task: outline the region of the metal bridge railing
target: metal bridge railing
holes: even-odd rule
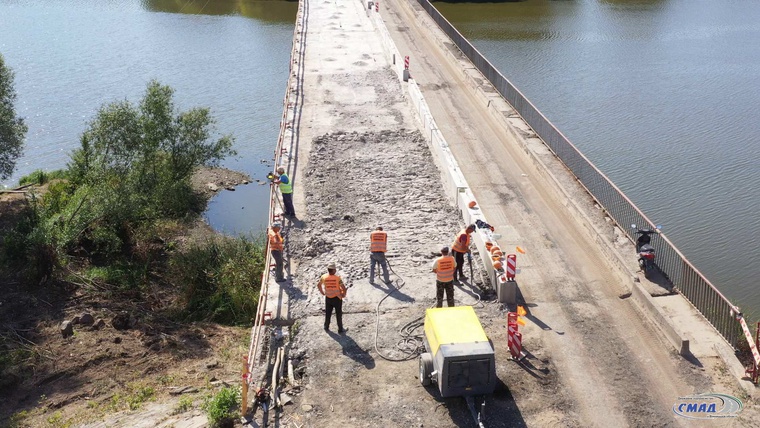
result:
[[[266,327],[266,309],[272,258],[268,239],[265,239],[265,262],[261,280],[259,297],[256,316],[251,329],[249,350],[244,359],[244,363],[242,383],[242,413],[246,415],[248,404],[248,392],[250,387],[262,384],[266,369],[261,367],[260,354],[264,346],[262,342]],[[304,10],[305,2],[300,0],[293,33],[287,84],[283,102],[282,114],[276,148],[274,154],[274,167],[282,165],[284,139],[288,125],[289,103],[292,94],[291,87],[293,80],[299,78],[294,74],[301,67],[298,52],[303,52],[303,37],[298,36],[303,29],[306,18]],[[276,209],[280,202],[276,186],[270,186],[268,218],[270,222],[282,220]]]
[[[587,191],[627,235],[631,240],[635,241],[630,225],[649,226],[654,228],[654,224],[587,158],[507,79],[427,0],[417,0],[430,16],[473,64],[491,83],[495,88],[554,153],[572,172]],[[657,251],[659,269],[672,283],[675,288],[692,303],[734,349],[743,331],[736,318],[739,310],[685,258],[663,233],[650,243]]]

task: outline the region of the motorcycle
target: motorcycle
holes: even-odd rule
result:
[[[656,267],[654,262],[655,258],[655,249],[650,245],[651,239],[651,235],[659,233],[662,226],[657,225],[655,230],[649,229],[641,229],[637,228],[636,224],[632,224],[631,226],[635,234],[640,235],[637,239],[636,244],[636,250],[639,257],[638,263],[646,278],[651,271],[653,271]]]

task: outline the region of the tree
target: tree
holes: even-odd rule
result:
[[[114,173],[122,177],[129,175],[138,180],[142,186],[151,186],[163,180],[179,181],[189,178],[195,168],[202,165],[215,166],[222,159],[235,153],[231,148],[233,140],[229,135],[211,141],[214,122],[208,108],[194,108],[185,112],[177,112],[173,100],[174,89],[151,80],[142,101],[136,106],[127,101],[116,102],[103,106],[82,136],[80,149],[74,153],[70,166],[77,177],[85,175],[100,182],[102,173]]]
[[[0,179],[6,179],[12,174],[15,168],[17,158],[21,155],[23,148],[24,138],[27,131],[27,127],[21,118],[16,117],[14,106],[16,95],[13,83],[14,73],[5,64],[2,54],[0,54]]]
[[[125,101],[116,102],[103,106],[82,135],[80,148],[74,152],[69,166],[71,179],[76,185],[105,186],[112,188],[113,201],[119,200],[119,204],[143,211],[142,215],[148,215],[145,209],[164,215],[184,215],[192,203],[187,197],[190,177],[196,168],[203,165],[216,166],[222,158],[236,153],[232,149],[233,138],[229,136],[213,137],[214,120],[207,108],[194,108],[184,112],[178,112],[173,101],[174,89],[152,80],[148,85],[144,96],[138,105]]]

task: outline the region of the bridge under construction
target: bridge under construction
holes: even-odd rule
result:
[[[607,191],[600,171],[566,159],[586,159],[557,146],[560,132],[544,126],[529,104],[507,101],[497,76],[483,75],[487,66],[449,33],[426,0],[328,1],[300,0],[280,134],[274,157],[292,179],[297,218],[285,217],[275,187],[270,200],[271,221],[283,222],[286,281],[277,283],[269,269],[264,275],[258,313],[244,367],[244,406],[251,425],[297,426],[467,426],[474,422],[466,403],[421,385],[419,368],[425,310],[435,304],[435,278],[430,266],[442,246],[448,246],[465,224],[477,224],[472,243],[474,259],[454,292],[457,306],[472,306],[494,348],[497,382],[483,413],[484,426],[688,426],[690,421],[672,410],[680,398],[699,393],[720,393],[750,400],[728,423],[750,423],[757,413],[753,403],[754,387],[732,349],[743,332],[737,319],[738,309],[714,297],[719,319],[700,315],[680,284],[698,284],[666,271],[647,279],[638,270],[634,245],[624,221],[649,222],[635,207],[614,212],[622,202],[604,203],[608,193],[611,201],[628,200]],[[324,300],[316,284],[332,262],[348,288],[343,304],[345,335],[323,330]],[[369,282],[369,235],[380,224],[387,233],[391,284]],[[525,311],[518,357],[509,347],[507,314],[521,306]],[[676,263],[663,236],[664,263]]]

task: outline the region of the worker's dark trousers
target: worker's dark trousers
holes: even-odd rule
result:
[[[458,280],[460,278],[466,278],[463,273],[464,261],[464,254],[466,253],[461,253],[457,251],[453,251],[456,263],[456,269],[454,273],[454,280]]]
[[[437,289],[436,294],[437,302],[436,307],[440,308],[442,307],[444,290],[445,291],[447,300],[447,307],[455,307],[454,294],[454,290],[453,281],[444,282],[436,280],[436,285]]]
[[[276,281],[284,281],[283,260],[282,251],[272,250],[271,253],[275,261],[275,275]]]
[[[295,217],[295,212],[293,204],[292,193],[282,193],[282,196],[284,208],[284,214],[286,215]]]
[[[342,315],[342,300],[338,297],[329,298],[325,297],[325,307],[326,311],[324,327],[325,329],[329,329],[333,308],[335,309],[336,317],[337,322],[339,330],[343,330]]]

